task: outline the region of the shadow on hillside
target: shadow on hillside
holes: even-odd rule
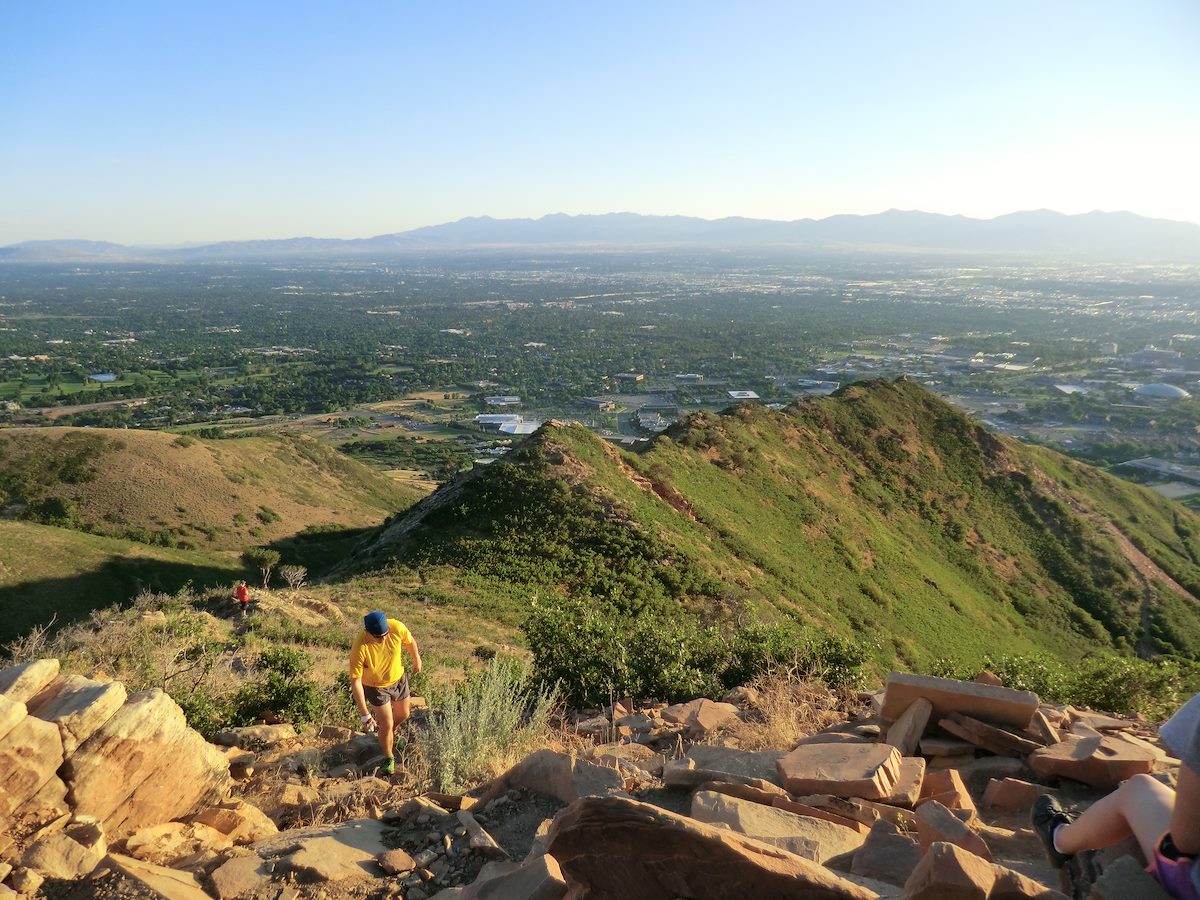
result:
[[[282,564],[302,565],[307,569],[309,581],[321,578],[350,558],[357,547],[379,532],[379,526],[356,528],[311,527],[296,535],[273,542],[269,546],[280,553]]]
[[[197,589],[230,585],[244,573],[233,559],[229,568],[188,564],[154,559],[120,557],[111,559],[91,571],[68,577],[31,580],[0,587],[0,644],[4,644],[55,617],[55,630],[85,619],[92,611],[116,604],[127,605],[143,590],[175,592],[189,583]]]

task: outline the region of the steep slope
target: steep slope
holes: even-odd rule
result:
[[[877,642],[877,658],[921,665],[939,656],[978,657],[985,653],[1045,651],[1068,659],[1101,648],[1195,655],[1200,647],[1200,556],[1195,517],[1148,492],[1051,453],[996,437],[915,383],[858,383],[829,398],[799,403],[780,413],[751,405],[687,418],[639,456],[623,454],[579,427],[548,424],[505,460],[438,491],[382,531],[354,564],[361,569],[392,561],[418,567],[443,566],[506,586],[595,598],[627,611],[680,604],[714,615],[751,605],[764,618],[788,619]]]
[[[55,629],[85,617],[94,609],[128,601],[144,589],[173,592],[190,583],[197,588],[230,584],[245,573],[237,553],[230,551],[184,550],[154,546],[33,523],[0,520],[0,645],[40,625],[46,625],[53,619]]]
[[[12,428],[0,430],[0,514],[7,518],[23,519],[167,546],[236,549],[286,538],[312,526],[355,528],[376,524],[394,510],[406,507],[420,495],[373,470],[307,438],[286,435],[211,441],[147,431],[66,428]]]

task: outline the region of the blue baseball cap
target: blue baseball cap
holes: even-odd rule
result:
[[[387,635],[388,630],[387,616],[381,611],[376,610],[369,613],[364,617],[364,626],[367,632],[376,637],[382,637]]]

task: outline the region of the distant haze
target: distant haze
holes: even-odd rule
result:
[[[295,237],[346,238],[395,233],[485,213],[504,219],[613,211],[719,219],[735,215],[783,221],[898,208],[989,218],[1017,209],[1128,210],[1143,216],[1200,222],[1200,4],[1193,0],[1014,0],[1004,4],[935,0],[828,3],[781,0],[577,3],[425,3],[371,0],[355,3],[112,0],[104,3],[0,3],[0,244],[67,238],[155,246]]]
[[[768,247],[806,251],[941,251],[982,254],[1013,254],[1058,258],[1094,258],[1200,263],[1200,225],[1141,217],[1128,213],[1094,213],[1071,216],[1047,210],[1015,213],[988,220],[893,209],[873,216],[842,216],[786,222],[740,218],[713,220],[679,216],[645,216],[629,213],[588,216],[549,215],[536,219],[467,218],[456,222],[364,239],[337,240],[300,237],[282,240],[231,242],[172,249],[124,246],[112,243],[79,241],[33,241],[0,248],[0,262],[158,261],[165,262],[220,262],[244,260],[358,258],[388,259],[415,253],[490,248],[554,248],[578,250],[605,248],[739,248]]]

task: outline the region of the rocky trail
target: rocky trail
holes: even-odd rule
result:
[[[0,671],[0,896],[286,900],[294,898],[540,898],[898,898],[924,900],[1088,897],[1119,900],[1164,897],[1128,845],[1097,854],[1071,883],[1049,866],[1027,819],[1033,798],[1046,790],[1083,807],[1137,772],[1171,778],[1177,764],[1160,749],[1154,727],[1089,711],[1045,704],[986,675],[971,683],[895,673],[880,690],[842,698],[818,686],[791,683],[781,697],[745,686],[719,702],[703,699],[672,705],[623,702],[573,715],[554,742],[461,796],[416,791],[422,709],[415,716],[396,777],[378,778],[376,738],[328,725],[300,738],[287,723],[234,729],[208,743],[188,727],[177,705],[159,690],[128,696],[120,684],[60,673],[58,661],[49,658]],[[779,726],[781,713],[805,727],[798,738]]]

